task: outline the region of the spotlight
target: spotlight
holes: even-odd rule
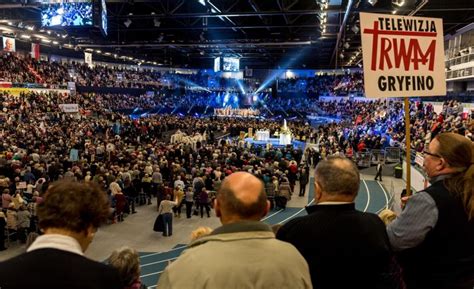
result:
[[[340,53],[339,56],[342,60],[344,58],[344,54],[342,53]]]
[[[154,26],[156,27],[160,27],[161,23],[156,17],[154,20]]]
[[[347,49],[350,47],[350,44],[347,42],[344,43],[344,48]]]
[[[124,24],[128,29],[129,27],[132,23],[133,22],[129,19],[127,19],[124,23]]]

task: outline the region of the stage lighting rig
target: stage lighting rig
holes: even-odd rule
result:
[[[375,6],[377,4],[378,0],[368,0],[368,2],[371,6]]]

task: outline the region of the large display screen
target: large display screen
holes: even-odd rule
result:
[[[64,1],[51,3],[42,6],[41,13],[41,21],[43,27],[60,26],[92,26],[93,22],[93,4],[91,0],[85,0],[81,1]]]
[[[107,35],[108,33],[107,13],[107,9],[105,0],[101,0],[101,28],[104,34]]]
[[[228,72],[238,72],[240,69],[240,62],[239,58],[229,57],[223,57],[222,59],[223,61],[222,70]]]
[[[214,72],[216,72],[220,71],[220,57],[218,57],[214,59]]]

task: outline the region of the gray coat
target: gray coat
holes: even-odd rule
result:
[[[160,277],[157,288],[185,288],[189,289],[198,288],[224,288],[228,289],[237,288],[252,288],[307,289],[312,288],[308,265],[305,260],[294,246],[288,243],[276,240],[274,234],[269,226],[260,222],[251,222],[247,221],[223,226],[216,229],[212,234],[193,241],[177,260],[169,265]]]

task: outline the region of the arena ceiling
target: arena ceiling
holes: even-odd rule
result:
[[[107,0],[108,16],[108,36],[104,37],[98,28],[91,29],[81,28],[53,31],[63,35],[67,33],[67,37],[58,39],[58,46],[69,44],[68,48],[75,49],[76,53],[87,48],[91,48],[102,53],[132,56],[130,58],[145,60],[175,67],[212,68],[214,58],[220,56],[235,56],[241,58],[241,68],[274,68],[278,67],[293,68],[333,68],[360,64],[360,35],[358,12],[395,13],[399,15],[411,15],[444,18],[444,33],[453,33],[458,29],[474,21],[474,1],[467,0],[287,0]],[[0,24],[9,22],[14,26],[21,22],[23,26],[32,25],[36,31],[40,28],[40,8],[36,0],[2,0],[0,7]]]

